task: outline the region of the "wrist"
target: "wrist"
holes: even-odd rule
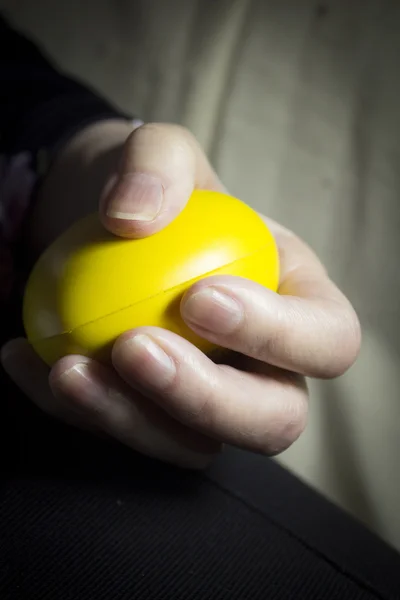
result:
[[[97,210],[100,196],[108,180],[116,172],[124,144],[134,127],[130,121],[119,119],[112,119],[91,124],[74,135],[58,152],[40,188],[30,222],[28,234],[32,248],[35,253],[40,253],[66,229],[77,220]]]

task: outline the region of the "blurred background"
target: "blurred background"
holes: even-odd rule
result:
[[[196,134],[231,193],[295,230],[319,253],[334,279],[356,305],[364,330],[363,349],[358,363],[344,378],[331,382],[313,382],[309,430],[278,460],[400,549],[400,385],[400,89],[400,3],[395,0],[200,0],[0,0],[0,8],[13,24],[41,44],[60,67],[96,88],[120,107],[146,121],[172,121],[184,124]]]

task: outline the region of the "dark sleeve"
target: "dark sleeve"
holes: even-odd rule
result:
[[[15,333],[13,326],[14,320],[19,323],[21,288],[25,279],[25,272],[18,259],[24,234],[23,227],[29,217],[29,211],[35,197],[35,190],[51,165],[54,154],[68,139],[85,126],[104,119],[121,118],[131,119],[87,87],[58,71],[35,45],[10,27],[0,15],[0,344]],[[15,314],[15,320],[10,316]]]
[[[98,120],[119,117],[127,117],[91,90],[56,70],[34,44],[12,29],[0,15],[0,152],[8,155],[23,151],[35,152],[40,148],[52,148],[61,140],[85,125]]]

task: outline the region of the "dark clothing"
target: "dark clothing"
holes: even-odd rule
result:
[[[30,151],[34,153],[39,149],[57,146],[64,139],[87,123],[94,122],[101,119],[121,116],[119,112],[107,102],[85,87],[57,71],[46,59],[34,44],[11,29],[0,16],[0,153],[16,154],[22,151]]]
[[[396,553],[354,521],[271,460],[229,449],[206,474],[191,474],[143,457],[116,444],[101,441],[53,422],[38,411],[7,383],[5,401],[10,411],[6,427],[10,441],[2,454],[6,469],[0,493],[0,587],[2,600],[90,600],[212,600],[309,600],[347,600],[400,599],[400,558]]]

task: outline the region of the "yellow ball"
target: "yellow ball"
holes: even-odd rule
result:
[[[244,203],[225,194],[207,191],[195,191],[181,214],[161,232],[143,239],[129,240],[116,237],[104,230],[96,214],[78,222],[56,240],[42,255],[33,269],[25,291],[23,317],[28,340],[46,363],[51,365],[66,354],[81,354],[108,362],[113,342],[123,332],[141,326],[158,326],[172,331],[184,337],[206,352],[213,350],[212,344],[193,333],[180,317],[180,299],[193,283],[209,275],[232,275],[247,278],[275,291],[278,285],[279,269],[278,252],[272,235],[259,215]]]

